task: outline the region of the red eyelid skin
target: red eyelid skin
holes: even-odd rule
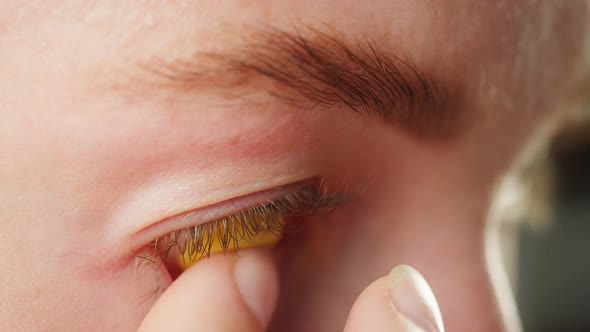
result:
[[[157,222],[137,232],[133,240],[133,248],[139,250],[153,241],[158,237],[168,234],[174,231],[209,222],[234,214],[252,207],[273,201],[289,194],[294,193],[313,182],[313,179],[297,182],[261,191],[237,198],[232,199],[172,216]]]

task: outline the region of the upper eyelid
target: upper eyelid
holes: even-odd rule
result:
[[[196,259],[209,256],[213,244],[217,242],[224,252],[233,246],[237,251],[241,240],[249,241],[255,238],[260,234],[271,233],[277,236],[286,232],[292,234],[297,229],[287,222],[287,218],[296,218],[322,214],[330,211],[350,198],[347,192],[329,192],[323,181],[316,185],[311,184],[293,192],[266,203],[248,208],[237,213],[199,225],[178,230],[158,238],[154,242],[155,254],[166,259],[171,249],[177,248],[185,259],[186,250],[191,261]]]
[[[296,191],[312,181],[312,179],[310,179],[253,193],[245,196],[224,201],[213,205],[184,212],[161,220],[137,232],[134,237],[133,244],[134,249],[140,248],[148,244],[156,238],[174,231],[201,224],[204,224],[255,206],[270,202],[276,199],[287,195]]]

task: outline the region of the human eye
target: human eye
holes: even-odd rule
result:
[[[313,179],[271,189],[261,193],[257,193],[241,199],[223,202],[207,211],[207,208],[181,214],[162,222],[179,223],[190,226],[174,230],[157,237],[147,246],[146,255],[141,258],[153,262],[157,261],[164,264],[173,278],[198,261],[211,255],[248,248],[271,247],[277,244],[282,238],[294,236],[303,226],[305,218],[326,213],[358,196],[358,190],[353,190],[350,184],[338,185],[338,190],[333,190],[323,178],[318,177]],[[219,212],[214,211],[218,208]]]

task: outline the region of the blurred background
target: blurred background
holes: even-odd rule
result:
[[[528,211],[528,220],[517,223],[513,249],[516,253],[513,264],[512,281],[523,323],[525,332],[562,331],[590,331],[590,108],[579,110],[577,115],[568,118],[547,149],[537,159],[537,166],[522,169],[529,181],[538,182],[529,188],[530,193],[538,201],[530,203],[533,208]]]

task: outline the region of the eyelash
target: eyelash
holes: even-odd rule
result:
[[[193,261],[210,255],[213,242],[217,239],[224,252],[231,248],[239,251],[238,244],[240,240],[252,240],[256,235],[266,232],[272,233],[278,236],[291,235],[297,231],[297,223],[290,222],[294,219],[325,213],[330,211],[339,205],[349,200],[354,194],[347,185],[341,192],[330,193],[324,180],[319,180],[314,183],[308,184],[296,192],[272,201],[258,205],[228,216],[206,223],[172,232],[164,236],[158,237],[153,243],[154,253],[165,261],[173,249],[184,257],[188,256]]]

